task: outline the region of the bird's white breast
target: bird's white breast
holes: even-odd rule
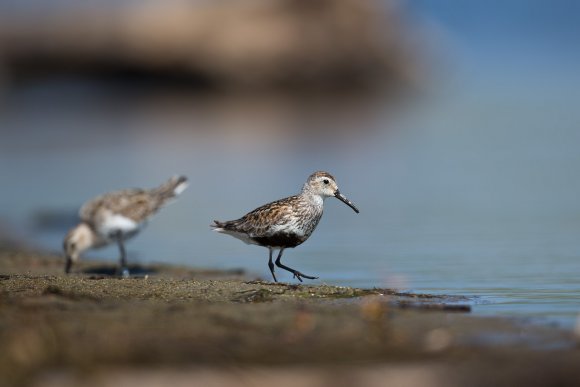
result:
[[[120,232],[125,235],[132,234],[137,232],[139,228],[139,224],[131,219],[122,215],[109,213],[101,218],[101,222],[97,225],[97,229],[100,234],[105,237],[111,236]]]
[[[293,234],[299,237],[304,236],[304,231],[303,227],[301,227],[299,223],[299,219],[293,218],[289,218],[287,222],[283,224],[274,225],[269,228],[268,233],[269,235],[280,234]]]

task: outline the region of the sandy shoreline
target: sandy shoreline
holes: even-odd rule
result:
[[[171,383],[175,385],[244,385],[299,384],[307,386],[400,384],[421,386],[488,385],[574,385],[580,378],[580,350],[572,333],[552,327],[518,323],[511,320],[473,316],[461,300],[429,295],[407,295],[384,289],[360,289],[321,285],[276,284],[247,278],[239,271],[226,272],[157,265],[136,268],[140,274],[135,278],[123,280],[106,275],[109,269],[100,262],[85,261],[76,268],[76,275],[62,275],[62,258],[10,248],[0,252],[0,340],[0,373],[6,385],[154,385]]]

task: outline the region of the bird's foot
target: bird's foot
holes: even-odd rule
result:
[[[275,274],[274,273],[273,269],[271,272],[274,282],[277,283],[278,281]]]
[[[311,279],[311,280],[318,279],[318,277],[310,276],[304,274],[298,271],[294,270],[293,272],[294,278],[298,279],[301,282],[303,282],[302,278]]]
[[[128,268],[126,267],[122,267],[118,269],[116,273],[118,276],[124,279],[126,279],[130,277],[130,273]]]

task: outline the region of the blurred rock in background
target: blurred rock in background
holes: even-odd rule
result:
[[[375,89],[416,84],[421,77],[418,63],[416,39],[399,3],[374,0],[283,0],[193,1],[170,0],[166,1],[108,2],[100,1],[87,4],[57,2],[51,5],[39,2],[39,7],[9,7],[0,14],[0,69],[5,86],[31,77],[58,74],[114,75],[148,77],[187,84],[197,88],[236,89],[332,90]]]

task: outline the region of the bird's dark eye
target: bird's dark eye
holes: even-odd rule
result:
[[[324,184],[329,184],[329,180],[327,179],[325,179],[323,180]]]

